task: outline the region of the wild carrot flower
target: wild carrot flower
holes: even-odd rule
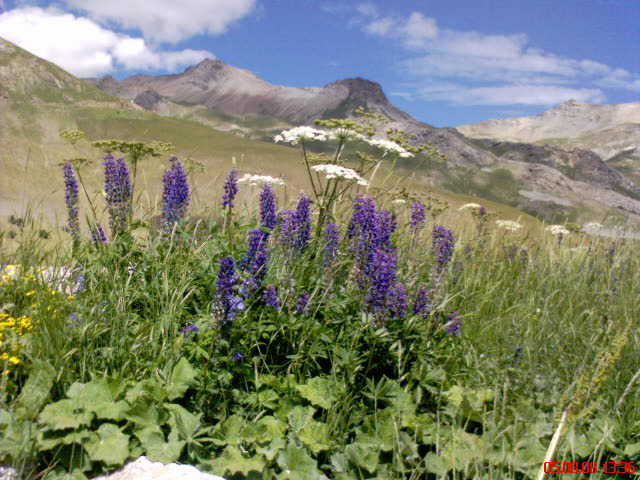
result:
[[[448,317],[448,324],[446,328],[446,333],[450,334],[457,337],[460,336],[461,323],[461,319],[459,313],[460,312],[455,312]]]
[[[229,206],[229,208],[233,208],[234,204],[233,202],[238,191],[238,173],[237,169],[233,168],[228,175],[225,182],[224,187],[224,192],[222,204],[222,207]]]
[[[391,288],[389,295],[389,313],[392,318],[401,319],[405,318],[406,314],[407,307],[406,300],[406,290],[404,284],[398,284]]]
[[[171,157],[171,168],[165,172],[163,179],[164,186],[163,199],[163,215],[166,231],[170,232],[173,227],[176,223],[184,218],[189,204],[189,188],[186,174],[181,163],[176,157]]]
[[[309,211],[310,203],[309,199],[303,192],[298,200],[294,217],[294,221],[296,233],[295,246],[300,253],[306,249],[310,236],[311,227],[310,210]]]
[[[80,243],[79,209],[78,192],[78,183],[76,179],[73,167],[69,161],[66,161],[63,166],[63,172],[65,184],[65,202],[67,207],[68,217],[68,225],[69,231],[72,236],[75,243]]]
[[[235,263],[232,257],[225,257],[219,261],[220,266],[217,281],[217,288],[214,306],[214,315],[223,326],[232,321],[236,318],[238,312],[244,311],[245,307],[241,298],[236,295],[236,289],[238,284],[239,278],[235,270]]]
[[[337,255],[339,246],[339,229],[336,223],[328,223],[326,226],[326,238],[325,261],[325,268],[332,264],[333,261]]]
[[[414,315],[421,316],[427,316],[430,312],[430,302],[429,293],[425,285],[421,284],[418,289],[415,297],[413,307],[413,311]]]
[[[439,270],[443,269],[448,264],[452,258],[455,245],[453,232],[442,226],[437,225],[433,227],[432,238],[432,249],[436,257]]]
[[[425,207],[422,203],[418,202],[413,202],[411,206],[411,219],[410,223],[411,229],[415,234],[423,227],[426,219]]]
[[[261,225],[272,230],[275,228],[277,219],[276,214],[276,204],[275,193],[269,184],[265,184],[261,192],[260,199],[260,211]]]
[[[113,156],[107,155],[104,162],[105,172],[105,186],[106,200],[110,218],[110,225],[113,236],[126,231],[128,226],[128,219],[131,206],[131,186],[128,167],[124,159],[119,159],[115,160]]]
[[[308,308],[309,304],[310,296],[309,294],[305,292],[301,292],[299,295],[295,312],[296,315],[300,315],[308,313]]]
[[[279,302],[278,298],[277,289],[274,285],[268,285],[265,289],[263,296],[263,301],[265,306],[273,308],[277,310],[279,309]]]

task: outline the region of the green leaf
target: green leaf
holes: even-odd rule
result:
[[[183,407],[177,404],[165,404],[164,407],[171,412],[169,423],[172,429],[177,429],[183,439],[189,440],[193,438],[194,435],[197,431],[200,425],[200,415],[195,415],[191,413]]]
[[[309,406],[305,407],[297,406],[290,410],[287,416],[288,422],[292,429],[295,434],[297,434],[311,421],[313,416],[316,410]]]
[[[305,480],[319,479],[322,473],[317,467],[316,461],[308,454],[306,450],[289,443],[286,448],[280,451],[277,460],[278,465],[284,471],[276,477],[280,479]]]
[[[75,431],[68,433],[63,433],[51,431],[45,432],[41,432],[38,438],[38,444],[43,451],[50,450],[60,445],[69,445],[75,443],[80,444],[96,436],[95,434],[86,430],[81,430],[79,431]]]
[[[636,456],[640,451],[640,442],[635,443],[626,445],[624,451],[625,455],[632,457]]]
[[[256,452],[264,455],[266,459],[270,462],[274,460],[280,451],[285,448],[286,444],[285,440],[281,438],[275,438],[270,444],[265,447],[256,446]]]
[[[336,393],[340,391],[335,381],[326,378],[314,377],[305,384],[296,386],[296,388],[300,395],[314,405],[321,407],[328,410],[336,401]]]
[[[55,370],[49,363],[34,359],[32,361],[32,370],[24,386],[16,403],[15,414],[18,419],[35,419],[48,398],[55,379]]]
[[[96,404],[105,403],[110,403],[114,400],[108,384],[106,380],[97,381],[83,384],[78,382],[73,383],[67,392],[67,397],[72,400],[75,400],[77,405],[93,412]]]
[[[154,432],[147,436],[143,446],[146,450],[147,457],[152,461],[157,461],[166,464],[177,461],[186,443],[185,441],[178,440],[177,434],[171,435],[168,441],[165,442],[164,435],[160,432]]]
[[[286,424],[272,416],[265,416],[256,423],[254,422],[248,424],[242,431],[240,436],[244,442],[253,443],[268,443],[277,438],[283,438],[287,428]]]
[[[120,421],[124,419],[127,413],[131,407],[125,400],[121,400],[117,402],[111,402],[99,404],[93,411],[95,412],[97,418],[103,420],[111,420]]]
[[[124,418],[135,423],[143,426],[148,425],[160,425],[160,412],[156,406],[147,401],[139,400],[124,413]]]
[[[240,433],[245,424],[244,419],[239,415],[233,415],[220,424],[218,424],[213,437],[213,443],[223,446],[227,444],[236,445],[240,443]]]
[[[54,430],[75,429],[83,425],[89,425],[93,418],[93,413],[84,411],[78,407],[75,400],[65,399],[60,401],[47,405],[43,410],[39,416],[39,422],[44,424]]]
[[[87,480],[87,478],[81,471],[75,470],[68,472],[61,468],[57,468],[54,470],[50,471],[44,476],[43,480]]]
[[[365,444],[356,442],[345,447],[345,454],[349,461],[353,464],[374,474],[377,469],[380,449],[374,445],[367,443]]]
[[[169,400],[174,400],[182,397],[187,390],[195,381],[198,372],[190,364],[186,358],[182,357],[174,367],[172,371],[170,379],[166,387]]]
[[[108,465],[122,465],[129,456],[129,436],[122,433],[118,426],[114,424],[106,423],[100,426],[97,432],[97,437],[88,441],[85,445],[88,454],[92,461],[101,461]]]
[[[246,475],[252,471],[261,472],[265,469],[266,463],[262,455],[255,455],[252,457],[247,457],[243,456],[238,447],[234,445],[228,445],[225,449],[222,455],[211,462],[212,469],[222,475],[227,474],[232,475],[239,474]]]
[[[298,436],[304,443],[314,454],[318,454],[319,452],[329,450],[330,448],[330,439],[329,428],[328,424],[317,422],[313,419],[299,432]]]

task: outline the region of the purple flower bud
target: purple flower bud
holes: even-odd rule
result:
[[[279,239],[281,244],[289,249],[293,249],[296,241],[295,234],[295,211],[288,209],[281,211],[278,215],[278,223],[280,226],[280,237]]]
[[[80,233],[79,214],[78,183],[76,179],[73,167],[69,161],[66,161],[63,166],[63,173],[65,185],[65,202],[67,207],[68,217],[68,225],[69,231],[73,238],[74,243],[80,243]]]
[[[406,314],[407,307],[406,302],[406,292],[405,288],[403,284],[397,284],[390,290],[389,297],[389,313],[392,318],[401,319],[405,318]]]
[[[311,226],[310,211],[310,200],[303,192],[299,198],[294,217],[294,221],[296,233],[296,237],[295,244],[296,248],[299,252],[303,252],[306,248],[310,237]]]
[[[418,202],[413,202],[411,206],[412,213],[411,214],[411,219],[410,223],[411,229],[415,234],[424,226],[426,218],[425,207],[422,203]]]
[[[296,315],[303,315],[308,313],[308,306],[310,298],[309,294],[305,292],[301,292],[299,295],[295,312]]]
[[[268,259],[267,243],[269,235],[260,229],[254,229],[249,232],[249,246],[246,255],[242,260],[240,266],[241,270],[247,272],[251,275],[253,283],[248,290],[253,290],[259,288],[264,277],[265,279]]]
[[[436,257],[438,265],[438,269],[441,270],[451,261],[455,245],[453,232],[442,226],[435,225],[432,234],[432,249]]]
[[[108,243],[108,240],[103,228],[100,223],[96,223],[95,227],[92,227],[91,230],[92,240],[95,245],[98,246]]]
[[[163,215],[165,227],[165,231],[169,233],[177,222],[183,219],[189,204],[190,197],[187,177],[181,164],[176,157],[172,157],[171,160],[172,165],[170,169],[165,172],[163,179],[164,186],[163,199]]]
[[[112,236],[125,232],[128,227],[128,221],[131,204],[131,186],[128,167],[123,158],[114,160],[113,156],[108,155],[104,157],[106,202],[110,218],[110,225]]]
[[[229,206],[229,208],[233,208],[234,204],[233,202],[238,191],[237,181],[238,179],[238,173],[237,169],[233,168],[228,175],[225,182],[224,187],[224,192],[222,204],[222,207]]]
[[[217,289],[214,304],[214,316],[218,318],[219,322],[223,325],[227,324],[235,319],[238,311],[244,311],[245,308],[241,298],[237,296],[235,291],[239,278],[235,270],[235,263],[232,257],[226,257],[219,260],[220,266],[217,279]]]
[[[339,229],[336,223],[328,223],[326,226],[326,239],[325,262],[325,268],[331,265],[336,257],[338,253],[339,243]]]
[[[180,330],[180,331],[185,338],[186,338],[192,333],[196,333],[199,331],[198,327],[194,324],[184,325]]]
[[[448,317],[448,324],[446,328],[446,333],[450,334],[457,337],[460,336],[461,323],[461,319],[459,313],[460,312],[455,312]]]
[[[374,255],[370,288],[366,298],[366,303],[368,311],[372,313],[381,314],[385,309],[387,305],[387,297],[390,290],[394,287],[396,280],[396,267],[397,261],[395,252],[388,252],[382,249],[377,249]]]
[[[425,285],[420,285],[418,289],[414,300],[413,311],[414,315],[421,316],[427,316],[430,312],[430,301],[429,294]]]
[[[232,360],[236,362],[239,362],[243,357],[243,356],[240,352],[236,352],[232,357]]]

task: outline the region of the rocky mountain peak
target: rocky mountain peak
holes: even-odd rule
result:
[[[388,100],[380,84],[360,77],[350,78],[337,81],[330,84],[327,86],[340,85],[348,88],[349,96],[355,99],[369,102],[383,104],[388,103]]]

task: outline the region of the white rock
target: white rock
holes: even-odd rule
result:
[[[0,480],[18,480],[18,473],[13,469],[9,467],[4,466],[0,466]]]
[[[98,477],[93,480],[225,480],[224,478],[217,476],[201,472],[194,467],[189,465],[179,465],[174,463],[166,465],[159,462],[152,462],[143,456],[128,464],[120,470],[109,475]]]

